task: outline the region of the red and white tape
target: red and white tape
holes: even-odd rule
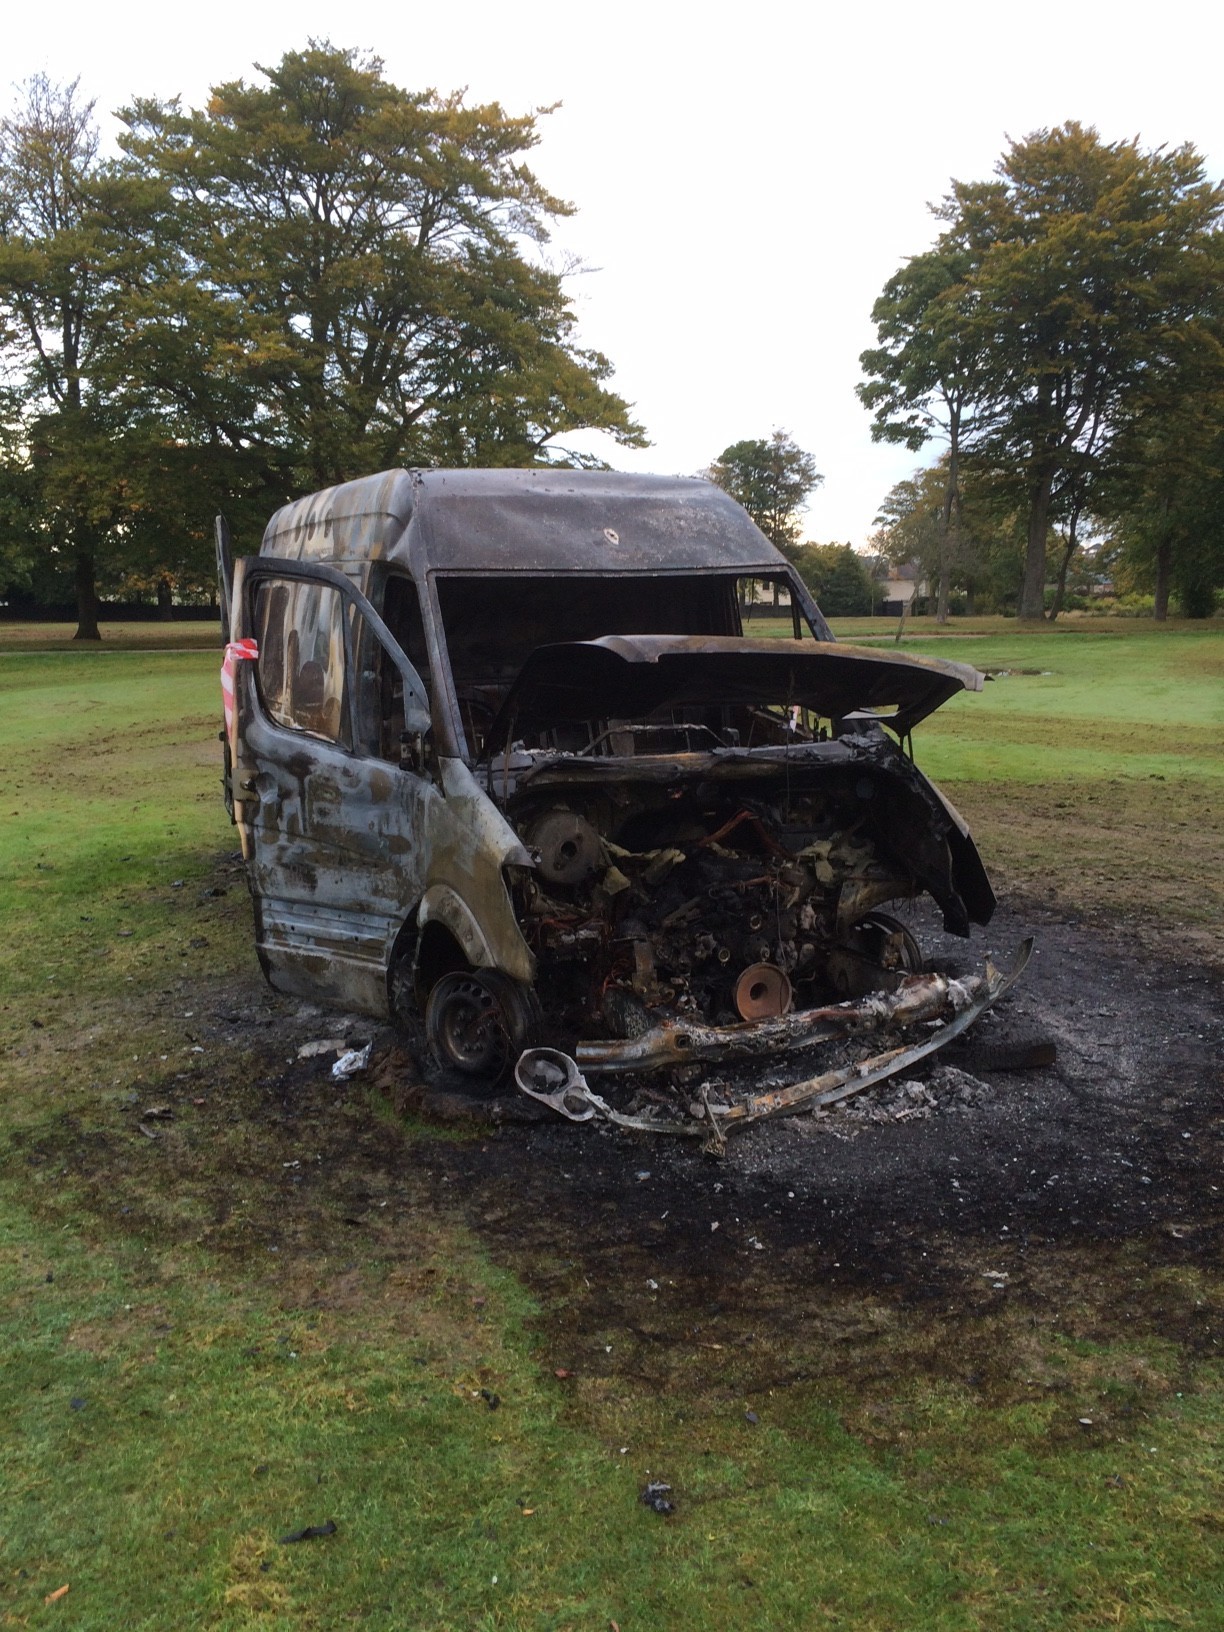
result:
[[[232,744],[234,732],[235,691],[236,662],[243,660],[256,660],[258,656],[258,644],[253,637],[226,644],[220,677],[226,733]]]

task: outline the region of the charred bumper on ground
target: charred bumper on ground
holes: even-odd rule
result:
[[[791,1083],[737,1092],[729,1081],[700,1077],[684,1095],[656,1099],[646,1109],[620,1110],[590,1088],[578,1061],[557,1050],[542,1048],[525,1051],[516,1065],[515,1080],[521,1092],[575,1123],[598,1119],[628,1130],[702,1139],[707,1152],[721,1156],[728,1134],[765,1120],[834,1105],[910,1068],[955,1040],[1008,991],[1026,967],[1034,947],[1031,937],[1022,944],[1009,969],[1001,971],[988,961],[984,973],[960,981],[936,974],[907,978],[896,992],[781,1019],[725,1028],[666,1026],[626,1043],[598,1042],[579,1049],[579,1057],[589,1073],[633,1072],[666,1065],[758,1061],[821,1044],[845,1044],[874,1033],[891,1045],[833,1065]]]

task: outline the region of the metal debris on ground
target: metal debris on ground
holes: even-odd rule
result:
[[[993,1097],[995,1091],[988,1083],[951,1064],[939,1063],[926,1079],[905,1078],[884,1083],[834,1108],[838,1115],[819,1113],[815,1124],[845,1136],[847,1132],[870,1125],[925,1120],[938,1115],[975,1108]]]
[[[839,1042],[878,1030],[893,1045],[786,1085],[738,1092],[722,1078],[703,1081],[694,1089],[682,1085],[670,1101],[660,1093],[630,1111],[619,1110],[591,1088],[577,1061],[559,1050],[539,1048],[523,1051],[514,1073],[520,1091],[576,1123],[598,1119],[626,1129],[701,1138],[708,1153],[722,1155],[728,1133],[766,1119],[837,1106],[880,1083],[899,1076],[961,1035],[1014,984],[1028,963],[1034,942],[1024,940],[1009,971],[1000,971],[988,959],[985,973],[962,981],[936,975],[908,977],[895,991],[794,1017],[803,1022],[804,1044]],[[660,1062],[652,1037],[658,1039],[666,1028],[660,1027],[632,1041],[647,1048],[594,1044],[579,1050],[580,1057],[600,1059],[596,1069],[607,1069],[614,1053],[622,1070],[647,1069]],[[726,1059],[735,1057],[738,1027],[683,1029],[700,1034],[698,1057]],[[785,1016],[776,1023],[778,1052],[797,1046]],[[907,1085],[907,1100],[915,1109],[928,1104],[929,1092],[922,1084]]]
[[[669,1484],[661,1481],[653,1481],[647,1484],[640,1497],[641,1504],[662,1515],[669,1515],[675,1511],[675,1504],[668,1499],[672,1488]]]
[[[336,1533],[338,1528],[334,1520],[329,1520],[320,1525],[307,1526],[282,1536],[278,1539],[281,1545],[295,1544],[309,1540],[327,1537]]]
[[[328,1054],[340,1054],[346,1049],[346,1039],[342,1037],[329,1037],[305,1043],[298,1048],[297,1057],[300,1061]]]
[[[368,1066],[373,1043],[367,1043],[363,1048],[348,1050],[339,1057],[332,1066],[331,1071],[332,1078],[339,1081],[344,1080],[365,1070]]]

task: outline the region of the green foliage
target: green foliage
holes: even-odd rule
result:
[[[972,262],[964,246],[945,235],[933,249],[908,261],[886,284],[872,311],[880,346],[865,351],[859,360],[869,378],[856,388],[861,401],[873,413],[872,440],[900,443],[916,451],[937,431],[953,443],[963,431],[982,392],[982,339],[970,322],[973,298],[970,282]]]
[[[957,613],[957,591],[963,592],[963,607],[969,612],[1013,610],[1024,556],[1023,517],[1007,504],[1007,498],[980,476],[971,476],[967,488],[959,495],[956,527],[944,527],[948,477],[942,462],[894,485],[881,504],[873,544],[883,559],[893,566],[914,565],[928,585],[945,585],[948,612]]]
[[[1165,617],[1172,592],[1187,617],[1207,617],[1213,614],[1217,590],[1224,587],[1224,371],[1220,363],[1220,335],[1210,337],[1214,343],[1183,359],[1176,394],[1155,403],[1118,444],[1103,490],[1101,510],[1113,533],[1111,569],[1133,589],[1153,592],[1155,617]]]
[[[799,544],[800,513],[807,498],[823,480],[811,455],[799,448],[786,431],[777,428],[769,439],[745,440],[727,447],[703,474],[739,502],[770,541],[787,554]]]
[[[877,528],[873,541],[880,555],[892,566],[916,565],[924,577],[930,581],[938,575],[944,544],[940,523],[943,503],[944,475],[937,465],[916,471],[913,476],[895,484],[885,497],[876,518]]]
[[[849,544],[821,544],[806,543],[794,551],[793,558],[801,575],[812,591],[825,617],[870,616],[873,605],[873,584],[867,561]]]
[[[998,406],[980,453],[993,468],[1013,473],[1017,490],[1029,497],[1030,525],[1021,615],[1040,614],[1050,504],[1095,480],[1111,442],[1160,388],[1217,297],[1212,235],[1224,210],[1224,189],[1204,181],[1202,160],[1191,147],[1144,153],[1135,141],[1104,144],[1094,131],[1072,122],[1012,145],[1001,161],[997,183],[956,185],[942,212],[951,232],[965,243],[978,267],[974,280],[981,316],[991,335],[990,379]]]
[[[11,447],[0,453],[0,592],[6,586],[30,588],[42,556],[40,530],[42,515],[33,474],[27,463],[16,457]]]
[[[1192,147],[1144,152],[1135,141],[1104,143],[1094,130],[1072,122],[1009,144],[990,183],[954,183],[938,213],[945,225],[935,249],[911,262],[888,285],[875,310],[882,345],[862,358],[872,379],[859,393],[876,414],[875,434],[919,445],[936,418],[933,403],[972,405],[963,448],[968,466],[986,474],[1028,518],[1021,616],[1041,616],[1050,526],[1061,516],[1069,521],[1072,548],[1079,516],[1094,509],[1113,446],[1157,402],[1169,399],[1185,358],[1200,348],[1219,311],[1218,228],[1224,209],[1224,188],[1204,181],[1202,160]]]
[[[644,442],[623,401],[605,388],[608,359],[573,344],[574,316],[560,276],[524,247],[547,243],[549,222],[572,208],[546,191],[522,160],[537,141],[536,117],[400,89],[385,79],[379,59],[314,43],[261,71],[265,83],[236,81],[218,86],[202,111],[145,98],[126,111],[119,182],[147,203],[140,263],[124,300],[122,346],[139,393],[165,413],[182,412],[197,441],[211,436],[254,461],[266,486],[296,493],[399,464],[526,464],[564,459],[552,444],[569,431],[595,426],[636,447]]]
[[[547,192],[522,161],[537,141],[537,118],[391,85],[377,59],[315,43],[246,80],[217,86],[203,111],[144,97],[123,114],[122,158],[100,163],[91,105],[38,77],[0,129],[0,345],[13,385],[2,403],[6,475],[0,476],[0,571],[11,582],[39,582],[38,561],[68,562],[79,591],[81,633],[96,633],[94,583],[148,587],[162,580],[197,592],[211,575],[211,517],[224,509],[238,538],[256,540],[270,511],[293,495],[393,465],[591,463],[560,444],[570,432],[598,427],[629,447],[645,442],[624,401],[608,389],[609,360],[579,345],[563,277],[543,257],[551,221],[572,208]],[[8,497],[26,484],[35,493],[17,518]]]
[[[79,592],[82,638],[97,638],[94,575],[100,538],[115,512],[117,471],[111,458],[107,404],[94,379],[95,351],[105,327],[106,258],[90,196],[99,159],[92,104],[79,102],[76,82],[62,90],[38,75],[30,81],[18,106],[0,122],[0,338],[9,384],[3,402],[4,485],[9,494],[21,489],[25,513],[36,525],[16,529],[24,544],[15,558],[6,550],[11,581],[31,581],[31,555],[39,544],[71,561]]]
[[[929,582],[935,585],[938,620],[946,621],[955,568],[965,552],[961,482],[962,448],[976,416],[984,410],[983,337],[972,325],[971,261],[964,247],[946,236],[932,251],[912,259],[889,282],[872,310],[881,346],[863,353],[860,360],[871,379],[858,386],[859,399],[873,412],[872,439],[903,443],[916,450],[937,430],[947,441],[947,452],[939,468],[942,483],[937,510],[931,511],[932,526],[927,526],[928,496],[910,510],[923,518],[923,536],[913,546],[921,551]]]

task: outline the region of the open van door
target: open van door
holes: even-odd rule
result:
[[[231,641],[246,651],[235,672],[234,796],[255,907],[257,948],[270,983],[279,990],[366,1013],[387,1013],[388,973],[397,938],[423,896],[430,836],[443,798],[435,780],[426,685],[375,608],[344,574],[324,564],[258,556],[236,562],[231,594]]]
[[[221,636],[223,645],[230,641],[233,580],[233,564],[229,526],[225,517],[219,513],[214,520],[214,534],[221,619]]]
[[[223,750],[223,799],[232,823],[235,819],[230,714],[232,707],[232,692],[226,690],[232,686],[233,675],[229,645],[231,637],[231,610],[233,587],[233,566],[229,528],[225,517],[219,513],[214,519],[214,535],[218,582],[222,646],[226,649],[222,672],[222,686],[225,697],[223,726],[219,735]]]

